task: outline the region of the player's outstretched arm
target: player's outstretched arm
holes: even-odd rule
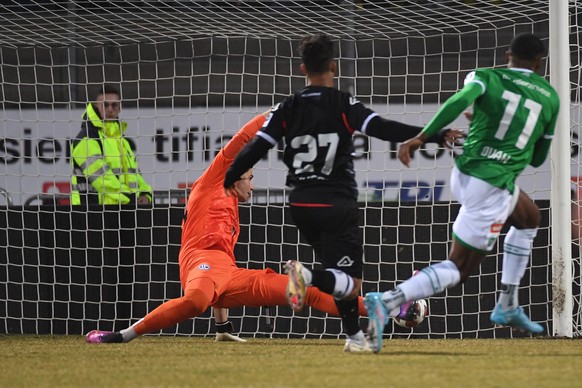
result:
[[[402,142],[420,134],[424,127],[415,126],[375,116],[370,122],[364,134],[386,141],[397,142]],[[447,143],[454,144],[456,140],[465,137],[464,131],[446,128],[439,131],[435,134],[427,138],[425,142],[436,143],[447,147]]]
[[[224,187],[227,191],[236,181],[240,180],[242,175],[256,164],[273,146],[273,145],[261,137],[257,135],[252,141],[245,145],[245,147],[240,151],[227,171],[224,180]]]
[[[224,155],[227,159],[234,159],[239,152],[243,147],[246,144],[255,137],[256,133],[260,130],[264,123],[268,112],[264,112],[263,114],[258,115],[245,124],[229,142],[225,146],[222,151]]]
[[[401,162],[408,167],[410,163],[411,159],[413,153],[423,145],[427,140],[427,136],[422,133],[411,139],[404,142],[399,146],[398,151],[398,157]]]

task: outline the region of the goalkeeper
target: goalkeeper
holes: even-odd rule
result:
[[[218,321],[220,315],[226,320],[225,309],[244,305],[248,306],[287,305],[286,294],[287,276],[277,273],[270,269],[256,270],[237,268],[233,250],[240,232],[238,202],[249,200],[253,187],[251,170],[247,171],[234,185],[231,196],[226,194],[222,185],[226,171],[239,151],[256,133],[265,121],[265,115],[259,115],[247,123],[227,144],[218,154],[202,176],[193,184],[182,222],[182,243],[179,255],[180,278],[184,296],[163,303],[132,326],[118,332],[94,330],[85,336],[88,343],[115,343],[128,342],[141,335],[156,332],[202,314],[210,306],[214,306],[217,320],[217,340],[241,340],[229,334],[230,323]],[[339,315],[332,297],[312,287],[307,290],[306,303],[321,311],[334,315]],[[360,297],[359,314],[366,314]]]

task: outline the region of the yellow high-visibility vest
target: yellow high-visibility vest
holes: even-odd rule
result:
[[[151,199],[152,188],[145,181],[139,171],[136,157],[129,143],[123,136],[128,123],[117,121],[103,121],[92,104],[88,104],[83,119],[82,129],[71,145],[71,162],[73,169],[73,173],[71,181],[71,205],[90,204],[129,204],[142,195],[147,195]]]

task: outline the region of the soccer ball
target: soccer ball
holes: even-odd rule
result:
[[[398,325],[404,328],[410,329],[416,327],[421,324],[428,315],[429,312],[428,307],[428,302],[424,299],[419,299],[414,302],[415,314],[413,318],[409,320],[406,320],[396,317],[393,318],[394,322]]]

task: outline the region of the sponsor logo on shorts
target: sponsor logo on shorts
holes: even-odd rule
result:
[[[490,229],[488,235],[487,234],[486,250],[491,250],[493,247],[504,225],[503,223],[495,223],[490,226]]]
[[[203,270],[209,270],[211,268],[209,264],[203,263],[205,264],[200,264],[198,267],[198,269]]]
[[[502,228],[504,224],[502,223],[495,223],[497,224],[492,224],[490,228],[490,232],[494,234],[498,234],[500,233]]]
[[[348,256],[344,256],[344,257],[340,259],[337,263],[337,266],[340,267],[349,267],[353,265],[354,263],[354,261]]]

